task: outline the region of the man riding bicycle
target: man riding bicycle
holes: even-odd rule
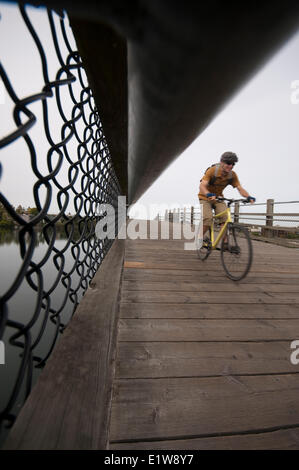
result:
[[[255,198],[249,195],[249,193],[241,186],[237,174],[232,169],[238,161],[238,158],[236,154],[232,152],[226,152],[222,154],[219,164],[209,167],[200,181],[199,192],[198,196],[199,200],[202,205],[203,217],[203,236],[212,224],[213,210],[214,208],[216,214],[226,210],[226,203],[217,201],[217,197],[223,197],[222,191],[230,184],[237,189],[242,197],[247,198],[248,202],[255,203]],[[221,224],[225,223],[225,217],[218,217]]]

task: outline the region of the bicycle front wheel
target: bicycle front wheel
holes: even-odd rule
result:
[[[223,267],[228,277],[233,280],[236,281],[243,279],[249,272],[252,262],[253,255],[252,244],[248,231],[245,227],[235,224],[229,224],[227,231],[227,244],[222,239],[221,252],[221,259]]]

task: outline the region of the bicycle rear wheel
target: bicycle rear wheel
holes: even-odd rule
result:
[[[229,224],[227,230],[227,247],[222,239],[221,250],[221,259],[223,267],[228,277],[233,280],[236,281],[243,279],[249,272],[252,262],[253,255],[252,244],[248,231],[245,227],[235,224]]]

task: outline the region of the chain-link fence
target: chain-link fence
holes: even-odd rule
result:
[[[0,29],[5,30],[5,48],[11,51],[4,57],[0,67],[1,81],[1,124],[0,145],[2,166],[0,204],[0,266],[1,272],[0,331],[1,349],[5,361],[1,366],[0,420],[6,427],[12,424],[38,375],[75,310],[112,243],[111,239],[99,240],[95,234],[95,226],[105,216],[100,205],[108,203],[116,209],[115,230],[117,235],[117,205],[120,189],[104,134],[100,118],[66,15],[48,10],[36,12],[34,8],[20,6],[17,12],[0,3],[1,18]],[[32,93],[30,88],[38,75],[41,86]],[[12,14],[14,18],[13,23],[6,24]],[[30,51],[24,46],[29,40],[31,45]],[[32,71],[34,59],[38,67]]]

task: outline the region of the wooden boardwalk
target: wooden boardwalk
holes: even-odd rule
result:
[[[116,367],[114,380],[109,439],[109,449],[299,449],[299,366],[291,363],[291,342],[299,338],[299,250],[255,241],[253,266],[247,278],[237,283],[227,278],[221,265],[219,252],[214,252],[205,263],[198,260],[195,252],[183,250],[183,241],[171,240],[127,240],[120,296],[120,316],[118,328]]]
[[[93,279],[73,318],[53,352],[8,436],[4,449],[108,449],[200,449],[299,449],[299,364],[291,364],[291,343],[299,338],[299,250],[255,241],[253,267],[247,278],[238,283],[228,280],[221,265],[218,251],[204,263],[198,260],[195,252],[183,250],[183,240],[116,240]]]

